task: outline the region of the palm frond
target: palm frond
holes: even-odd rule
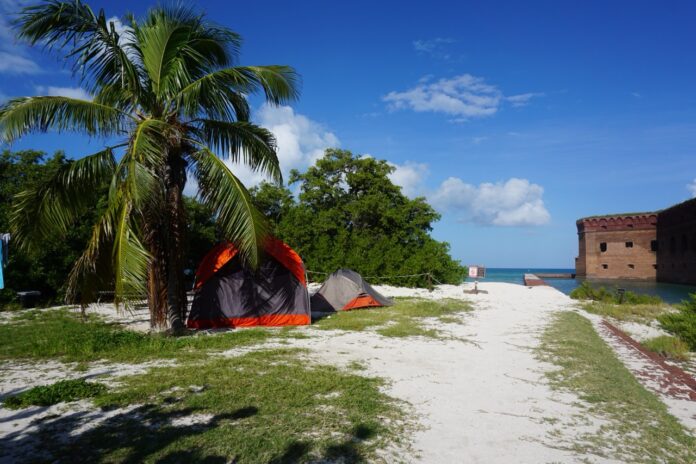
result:
[[[266,129],[247,122],[227,122],[212,120],[199,120],[195,122],[197,126],[194,132],[203,140],[205,145],[214,149],[224,159],[230,159],[234,162],[242,162],[255,171],[259,171],[270,176],[273,181],[282,182],[282,176],[278,158],[276,152],[276,142],[272,133]]]
[[[103,85],[119,83],[123,87],[129,87],[135,94],[139,93],[141,79],[138,67],[131,57],[137,49],[131,46],[131,50],[122,43],[132,44],[132,33],[128,29],[120,35],[113,23],[108,21],[103,10],[96,14],[88,5],[77,0],[71,1],[61,1],[51,0],[24,8],[15,22],[19,30],[19,37],[28,40],[33,44],[40,42],[47,48],[67,48],[68,58],[74,59],[73,70],[82,72],[83,82],[89,84],[91,78],[92,83],[89,90],[96,91]]]
[[[102,151],[64,165],[45,183],[19,193],[16,197],[10,216],[11,229],[19,245],[25,248],[32,248],[39,245],[45,237],[65,235],[76,219],[88,207],[96,204],[96,196],[101,188],[107,184],[115,169],[115,161],[112,148],[110,147]]]
[[[113,251],[112,258],[114,274],[114,295],[116,304],[124,303],[127,307],[132,301],[145,298],[147,294],[147,273],[150,256],[140,240],[134,225],[134,220],[130,203],[124,203],[118,213],[113,242]]]
[[[111,254],[107,250],[113,241],[115,220],[115,214],[118,210],[118,205],[110,204],[102,214],[94,226],[86,248],[74,264],[68,277],[66,289],[66,302],[72,304],[80,303],[83,307],[98,300],[98,291],[108,289],[113,282],[113,272]]]
[[[272,65],[268,66],[240,66],[223,69],[211,72],[190,83],[181,89],[176,97],[180,101],[184,102],[184,106],[190,114],[196,99],[211,93],[218,97],[225,97],[222,89],[245,95],[263,91],[268,102],[274,104],[281,104],[293,101],[299,96],[299,78],[294,69],[288,66]]]
[[[252,266],[258,265],[259,259],[259,249],[268,232],[268,227],[263,215],[254,207],[250,194],[239,179],[231,172],[224,162],[208,149],[204,149],[195,153],[195,173],[199,188],[199,198],[215,212],[217,223],[225,238],[231,241],[237,245],[243,258]]]
[[[16,140],[22,136],[35,131],[45,132],[50,129],[61,131],[67,130],[84,132],[88,134],[108,137],[116,134],[126,129],[131,116],[114,107],[99,103],[60,96],[42,96],[38,97],[24,97],[12,99],[0,108],[0,139],[9,142]]]

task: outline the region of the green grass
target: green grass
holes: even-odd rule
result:
[[[689,345],[677,337],[669,336],[663,335],[642,342],[642,345],[649,350],[667,357],[682,361],[689,360]]]
[[[391,307],[387,307],[342,311],[315,322],[314,327],[326,330],[360,331],[371,329],[384,336],[395,337],[423,336],[433,338],[441,337],[441,333],[437,330],[424,327],[424,319],[429,318],[434,319],[443,324],[461,320],[456,317],[457,313],[470,311],[471,307],[466,302],[455,300],[442,300],[400,299]]]
[[[155,368],[146,373],[125,378],[121,387],[99,396],[94,401],[105,409],[136,404],[141,406],[137,410],[117,416],[78,437],[66,448],[47,442],[45,450],[54,458],[68,463],[73,458],[82,462],[201,462],[269,463],[318,461],[373,462],[377,460],[375,449],[404,436],[404,405],[381,393],[382,379],[364,377],[329,366],[312,364],[302,349],[256,351],[238,357],[226,358],[217,357],[204,362],[171,367]],[[199,417],[208,414],[210,419],[197,424],[172,424],[176,420]]]
[[[87,362],[101,359],[122,362],[138,362],[151,359],[174,358],[201,358],[207,356],[208,351],[219,351],[236,347],[262,343],[271,338],[289,336],[293,332],[288,331],[257,328],[234,331],[212,335],[202,334],[175,337],[164,335],[151,335],[127,330],[113,324],[108,324],[95,317],[88,317],[87,321],[82,321],[79,316],[64,309],[45,311],[27,311],[17,316],[9,324],[0,324],[0,359],[38,359],[59,358],[65,361]]]
[[[564,312],[557,315],[542,336],[542,342],[536,353],[541,359],[556,365],[557,369],[547,375],[553,388],[564,391],[572,391],[582,400],[580,406],[585,411],[608,421],[595,432],[580,433],[567,447],[582,453],[590,453],[632,463],[645,463],[662,462],[687,463],[696,462],[696,441],[667,410],[666,406],[654,395],[641,386],[594,330],[590,321],[574,312]],[[576,420],[579,424],[586,418],[577,416]]]
[[[629,291],[625,291],[623,297],[619,297],[618,289],[610,290],[602,286],[598,287],[594,287],[588,281],[583,281],[581,285],[572,290],[569,296],[574,299],[583,300],[588,300],[615,304],[638,305],[658,305],[662,303],[661,297],[657,296],[645,294],[641,294]]]
[[[661,326],[667,331],[673,334],[689,345],[691,350],[696,351],[696,294],[691,294],[689,299],[684,301],[677,306],[678,312],[664,314],[658,317]]]
[[[657,317],[670,311],[671,307],[664,304],[624,304],[620,305],[611,303],[601,302],[588,302],[582,304],[582,308],[587,312],[613,318],[617,320],[639,322],[650,322],[657,319]]]
[[[5,398],[2,405],[10,409],[16,409],[25,408],[33,405],[40,406],[49,406],[57,403],[74,401],[85,398],[90,398],[106,392],[106,386],[100,383],[88,382],[83,379],[75,379],[59,381],[49,385],[34,387],[22,393]]]

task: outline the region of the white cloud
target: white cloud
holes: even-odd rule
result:
[[[496,86],[486,83],[484,79],[470,74],[464,74],[446,79],[440,79],[431,83],[429,79],[422,79],[415,87],[402,92],[392,91],[382,98],[391,110],[410,109],[417,112],[434,112],[447,114],[454,117],[453,122],[464,122],[471,118],[477,118],[491,116],[497,112],[503,101],[507,101],[514,106],[522,106],[526,104],[534,97],[543,95],[539,93],[527,93],[506,97]]]
[[[426,54],[438,59],[449,60],[452,56],[446,51],[447,45],[456,42],[454,39],[438,37],[438,38],[423,40],[416,40],[412,42],[413,47],[416,52],[420,54]]]
[[[257,124],[270,130],[277,139],[277,152],[284,179],[287,179],[290,169],[305,169],[323,156],[325,149],[340,146],[340,142],[336,135],[317,122],[297,113],[290,106],[279,106],[263,105],[257,113]],[[255,172],[243,165],[230,163],[230,167],[237,176],[249,187],[257,184],[266,179],[262,174]]]
[[[423,183],[429,172],[428,165],[424,163],[417,163],[408,161],[401,165],[389,162],[388,164],[394,168],[394,171],[388,176],[391,181],[402,188],[402,191],[406,196],[413,197],[424,194],[424,187]]]
[[[36,74],[41,72],[41,68],[34,61],[19,54],[0,50],[0,73],[9,74]]]
[[[468,184],[456,177],[451,177],[442,182],[437,190],[429,198],[435,207],[459,215],[459,219],[464,222],[475,222],[483,225],[506,226],[534,226],[546,224],[550,219],[550,215],[543,202],[543,189],[540,185],[530,183],[527,179],[511,178],[505,182],[491,183],[483,183],[478,186]]]
[[[511,103],[513,107],[518,107],[525,106],[529,103],[532,98],[538,97],[542,97],[546,94],[535,92],[528,92],[530,93],[525,93],[506,97],[506,100]]]
[[[690,193],[692,197],[696,198],[696,177],[691,183],[687,184],[687,189]]]
[[[42,71],[41,67],[35,62],[27,56],[28,52],[28,47],[18,43],[15,38],[15,32],[10,25],[10,20],[11,16],[17,13],[22,6],[28,2],[21,1],[14,1],[2,0],[0,3],[0,73],[5,74],[36,74]]]
[[[37,86],[36,89],[37,93],[41,95],[52,96],[62,96],[70,98],[85,100],[92,100],[92,96],[83,89],[78,87],[68,87],[46,86]]]

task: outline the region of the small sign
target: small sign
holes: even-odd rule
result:
[[[470,266],[469,269],[469,277],[472,278],[476,279],[485,278],[486,269],[482,266]]]

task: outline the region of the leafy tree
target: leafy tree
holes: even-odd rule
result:
[[[140,20],[129,14],[124,31],[118,31],[102,9],[97,14],[84,2],[50,0],[24,8],[16,20],[20,38],[48,48],[64,50],[83,86],[94,97],[91,101],[59,96],[24,97],[12,99],[0,108],[0,141],[11,141],[38,130],[75,131],[114,141],[109,147],[62,167],[46,183],[21,193],[10,221],[18,243],[26,247],[39,246],[47,236],[65,235],[82,212],[98,204],[98,185],[109,184],[103,211],[95,222],[88,245],[69,274],[67,299],[84,303],[95,300],[97,289],[113,285],[117,303],[147,296],[152,326],[182,329],[186,308],[183,246],[185,242],[186,220],[183,191],[189,173],[197,179],[201,201],[214,212],[221,235],[237,243],[243,257],[254,266],[266,230],[261,215],[253,208],[248,191],[224,163],[224,158],[242,162],[278,181],[281,176],[272,133],[250,122],[250,109],[245,96],[263,90],[267,101],[277,105],[297,97],[296,73],[287,66],[235,66],[242,39],[237,34],[182,6],[153,8]]]
[[[4,271],[5,289],[0,292],[0,303],[8,303],[14,299],[16,291],[29,290],[37,290],[41,291],[44,302],[63,297],[65,278],[87,242],[90,232],[89,224],[97,218],[96,210],[89,210],[84,213],[82,220],[63,237],[53,236],[46,237],[40,246],[30,251],[15,247],[11,240],[7,267]],[[70,163],[63,152],[57,152],[47,160],[45,153],[31,150],[12,152],[6,150],[0,156],[0,232],[9,231],[10,207],[15,195],[22,191],[45,183],[58,171]]]
[[[352,268],[366,276],[391,276],[430,273],[441,282],[460,283],[465,273],[465,268],[449,256],[449,244],[434,240],[430,235],[432,224],[441,217],[423,198],[408,199],[388,178],[393,169],[387,162],[368,157],[357,157],[345,150],[329,149],[321,159],[304,173],[292,172],[290,182],[299,184],[300,190],[298,201],[294,201],[291,192],[286,188],[266,183],[253,190],[255,202],[263,213],[274,218],[276,234],[299,252],[310,270],[328,273],[342,267]],[[382,283],[409,285],[427,285],[427,276],[385,279]]]

